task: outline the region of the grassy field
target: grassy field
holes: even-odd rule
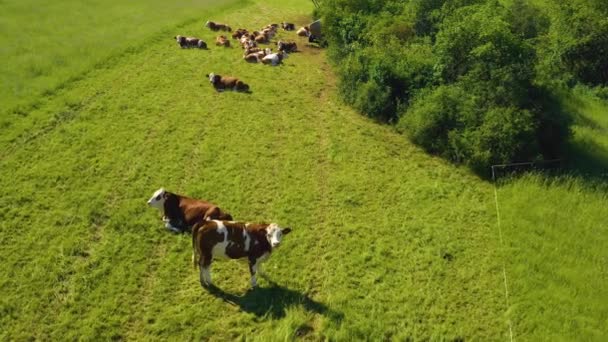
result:
[[[575,118],[574,137],[571,146],[572,159],[565,161],[565,166],[571,170],[565,175],[550,175],[534,174],[500,183],[498,197],[505,245],[511,304],[508,315],[513,319],[515,336],[527,340],[591,340],[602,341],[608,339],[608,229],[606,222],[608,210],[608,106],[579,89],[572,94],[564,94],[562,98],[563,106]]]
[[[44,2],[30,0],[16,1],[0,1],[0,28],[3,33],[0,37],[0,61],[0,101],[3,105],[0,114],[3,125],[10,121],[4,116],[13,115],[22,116],[41,104],[36,100],[49,96],[74,81],[85,76],[88,71],[113,61],[112,57],[118,58],[127,51],[134,52],[141,49],[167,30],[204,20],[200,15],[219,4],[225,7],[234,4],[236,0],[213,1],[209,0],[147,1],[138,0],[129,2],[96,0],[90,1],[65,0]]]
[[[582,178],[547,180],[539,176],[505,183],[499,187],[504,249],[498,235],[493,185],[467,171],[425,154],[387,126],[378,125],[342,105],[337,99],[333,76],[323,51],[298,42],[303,52],[293,54],[279,68],[243,63],[240,49],[181,50],[170,38],[177,34],[193,34],[212,42],[213,33],[201,28],[207,16],[239,27],[258,28],[270,22],[293,21],[299,25],[309,22],[310,1],[236,1],[221,8],[192,2],[196,10],[163,12],[164,4],[150,4],[149,11],[166,25],[162,29],[151,20],[137,27],[141,40],[128,43],[80,68],[67,67],[71,74],[53,76],[62,86],[37,97],[14,97],[9,101],[25,101],[26,113],[8,116],[0,128],[0,292],[0,340],[133,339],[322,339],[509,340],[509,321],[513,322],[514,337],[529,340],[560,338],[602,340],[606,318],[606,263],[605,192]],[[176,192],[212,200],[243,221],[274,221],[295,227],[267,264],[258,289],[248,292],[248,268],[241,262],[217,262],[213,268],[214,281],[224,292],[211,294],[200,287],[197,272],[191,268],[191,236],[173,234],[163,229],[158,213],[144,203],[160,185]],[[251,85],[252,93],[216,93],[203,76],[210,71],[238,76]],[[109,4],[95,8],[97,17],[108,18],[123,6]],[[113,29],[126,31],[138,22],[121,16]],[[506,267],[510,288],[510,307],[504,302],[503,263]],[[74,22],[70,30],[84,30],[91,23],[84,19]],[[70,16],[63,10],[48,25],[69,21]],[[13,58],[14,71],[27,66]],[[547,220],[547,207],[560,215]],[[298,40],[293,33],[281,33],[282,37]]]

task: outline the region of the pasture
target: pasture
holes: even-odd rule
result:
[[[43,67],[49,79],[27,75],[28,59],[45,56],[5,44],[8,64],[2,67],[3,87],[29,88],[28,93],[10,92],[1,100],[20,110],[3,114],[0,130],[0,292],[0,340],[134,339],[143,340],[229,339],[284,340],[288,339],[510,340],[510,325],[514,340],[566,339],[603,340],[608,320],[606,203],[605,178],[580,176],[571,180],[540,175],[502,182],[497,190],[501,213],[502,245],[497,225],[494,185],[466,170],[426,154],[392,129],[363,117],[337,100],[335,80],[323,50],[308,46],[292,32],[281,32],[278,37],[295,40],[301,49],[276,67],[243,62],[240,48],[216,48],[212,43],[216,34],[202,27],[208,18],[253,30],[272,22],[291,21],[300,26],[310,21],[310,1],[227,1],[222,3],[183,1],[174,5],[157,2],[127,6],[109,2],[89,4],[83,11],[103,22],[96,24],[88,16],[71,16],[80,4],[64,1],[32,30],[41,41],[61,41],[43,50],[49,56],[64,56],[65,68]],[[250,291],[246,264],[224,260],[213,264],[214,282],[222,291],[209,292],[199,286],[198,272],[192,268],[190,234],[173,234],[164,229],[157,210],[147,207],[145,202],[158,187],[215,202],[239,220],[277,222],[294,228],[266,264],[257,290]],[[582,110],[575,136],[596,147],[597,156],[606,150],[605,104],[580,95],[588,110]],[[250,85],[252,93],[215,92],[204,75],[210,72],[239,77]],[[7,38],[16,35],[32,13],[10,1],[0,5],[12,9]],[[181,49],[172,38],[177,34],[199,36],[210,44],[209,50]],[[91,54],[79,54],[80,48],[52,33],[56,26],[67,32],[87,32],[81,46],[90,47]],[[506,302],[502,267],[506,270],[509,298]]]

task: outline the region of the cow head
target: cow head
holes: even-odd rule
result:
[[[283,236],[291,232],[291,228],[289,227],[283,228],[279,227],[276,223],[271,223],[266,229],[266,237],[272,248],[277,248],[281,241]]]
[[[211,84],[216,84],[221,78],[221,76],[219,75],[213,74],[215,73],[209,73],[211,74],[207,74],[206,76]]]
[[[164,203],[166,199],[168,194],[164,188],[161,188],[157,190],[147,202],[148,206],[154,207],[162,211],[164,207]]]
[[[211,22],[209,21],[207,21],[205,25],[205,27],[210,27],[211,26]]]

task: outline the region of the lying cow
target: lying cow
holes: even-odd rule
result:
[[[305,26],[301,28],[295,33],[299,36],[306,37],[307,37],[311,34],[310,31],[310,29],[306,26]]]
[[[283,236],[291,232],[291,227],[281,228],[276,223],[266,224],[255,224],[214,220],[201,222],[192,228],[192,235],[193,253],[192,260],[194,268],[199,267],[201,285],[204,287],[212,285],[210,267],[213,259],[224,258],[236,259],[247,258],[249,263],[249,268],[251,276],[251,287],[257,287],[256,273],[261,269],[261,263],[268,259],[274,249],[278,248]]]
[[[263,50],[259,48],[250,48],[252,49],[247,49],[243,59],[248,62],[253,63],[261,62],[261,59],[265,56],[272,53],[271,49],[269,48],[263,49]],[[255,49],[257,51],[252,51]]]
[[[248,31],[246,29],[242,29],[240,28],[238,29],[230,35],[234,39],[239,39],[244,35],[248,34]]]
[[[280,51],[289,52],[293,52],[297,51],[297,44],[294,42],[285,42],[280,40],[277,42],[278,50]]]
[[[281,25],[283,29],[287,31],[291,31],[295,30],[295,24],[291,23],[288,23],[282,22]]]
[[[162,188],[154,193],[147,203],[149,206],[157,208],[163,216],[163,220],[167,229],[177,232],[182,232],[189,229],[196,223],[211,219],[228,220],[232,220],[232,216],[228,213],[224,211],[214,204],[206,201],[194,199],[169,192]]]
[[[263,44],[268,43],[270,38],[268,34],[264,33],[257,35],[254,39],[255,42],[259,44]]]
[[[231,32],[232,31],[230,27],[229,26],[225,24],[217,23],[211,21],[207,21],[205,25],[207,27],[214,31],[221,31],[219,30]]]
[[[278,52],[276,53],[272,53],[267,55],[262,58],[262,63],[265,64],[270,64],[273,66],[275,66],[281,63],[281,62],[289,56],[286,52]]]
[[[243,35],[239,40],[241,45],[243,49],[247,49],[252,48],[257,46],[257,43],[252,39],[250,35]]]
[[[192,37],[186,37],[179,35],[174,37],[181,48],[187,48],[194,47],[202,49],[206,49],[207,48],[207,44],[202,40],[198,38]]]
[[[209,73],[211,74],[206,75],[210,82],[218,92],[228,89],[229,90],[241,91],[245,92],[249,91],[249,86],[237,78],[236,77],[226,76],[217,75],[213,73]]]
[[[217,37],[216,38],[216,45],[219,46],[230,47],[230,42],[227,38],[226,36],[221,35]]]
[[[244,55],[248,55],[248,54],[260,52],[264,52],[264,56],[265,55],[272,53],[272,49],[268,48],[250,47],[244,51]]]

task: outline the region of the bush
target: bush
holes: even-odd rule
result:
[[[512,0],[506,8],[496,0],[419,0],[401,1],[361,0],[325,0],[321,12],[330,44],[329,56],[336,63],[341,97],[349,104],[368,116],[389,122],[399,121],[397,127],[415,143],[434,153],[456,162],[465,163],[478,170],[495,163],[504,163],[556,156],[568,137],[570,121],[558,110],[554,110],[549,94],[538,85],[537,72],[545,76],[556,70],[569,70],[574,77],[590,79],[590,69],[603,67],[604,60],[591,52],[607,36],[601,27],[594,27],[591,33],[580,30],[588,39],[574,41],[559,37],[569,44],[557,45],[552,38],[562,28],[556,20],[558,9],[548,15],[524,0]],[[558,0],[557,9],[567,8],[568,2]],[[560,49],[558,54],[548,54],[558,45]],[[558,58],[559,63],[550,63],[552,58]],[[604,3],[597,0],[597,9]]]
[[[493,107],[484,109],[458,85],[438,87],[432,91],[427,91],[418,96],[404,118],[398,123],[398,129],[408,135],[413,142],[424,147],[427,151],[457,162],[463,162],[480,171],[489,165],[534,159],[538,154],[539,148],[536,136],[538,128],[535,116],[532,112],[511,107]]]

